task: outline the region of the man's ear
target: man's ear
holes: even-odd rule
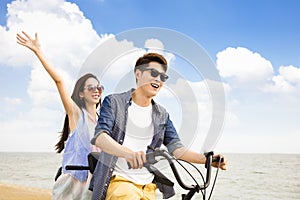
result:
[[[141,78],[142,74],[142,73],[138,68],[135,72],[135,77],[137,81]]]

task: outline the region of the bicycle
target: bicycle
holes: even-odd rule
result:
[[[160,160],[165,159],[167,160],[171,168],[177,182],[184,189],[189,191],[185,194],[181,194],[182,200],[190,200],[197,193],[201,192],[202,194],[203,200],[206,200],[206,190],[210,184],[211,176],[211,166],[212,162],[219,162],[218,166],[213,183],[210,194],[207,200],[210,200],[216,181],[221,162],[223,162],[223,158],[217,157],[213,157],[214,153],[211,151],[204,154],[206,158],[205,169],[206,167],[206,176],[205,180],[204,177],[200,171],[196,166],[191,163],[184,161],[194,167],[198,171],[202,178],[203,185],[199,185],[195,178],[188,171],[188,170],[179,162],[183,160],[177,159],[168,152],[168,151],[160,149],[152,149],[151,147],[147,147],[153,151],[146,154],[147,162],[149,165],[153,165],[160,161]],[[70,165],[66,166],[66,170],[88,170],[93,173],[97,164],[100,153],[96,152],[91,152],[88,156],[88,162],[89,166],[82,166]],[[184,183],[174,163],[178,163],[191,177],[194,181],[196,185],[188,185]],[[162,157],[162,159],[157,158]]]

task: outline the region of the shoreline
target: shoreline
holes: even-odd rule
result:
[[[49,189],[44,189],[40,188],[30,187],[14,184],[0,182],[0,200],[50,200],[52,199],[51,190]]]

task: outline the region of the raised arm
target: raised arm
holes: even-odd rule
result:
[[[73,108],[74,103],[72,99],[71,100],[71,95],[69,94],[62,78],[57,72],[51,65],[45,56],[41,49],[37,33],[35,33],[35,37],[34,39],[29,36],[26,32],[22,31],[22,34],[17,34],[17,43],[26,47],[33,51],[40,61],[45,69],[54,81],[56,85],[62,101],[64,107],[66,112],[69,116],[69,117],[73,115]]]

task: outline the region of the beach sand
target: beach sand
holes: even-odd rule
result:
[[[17,185],[2,183],[0,183],[0,200],[51,200],[51,190],[36,188],[28,187]]]

